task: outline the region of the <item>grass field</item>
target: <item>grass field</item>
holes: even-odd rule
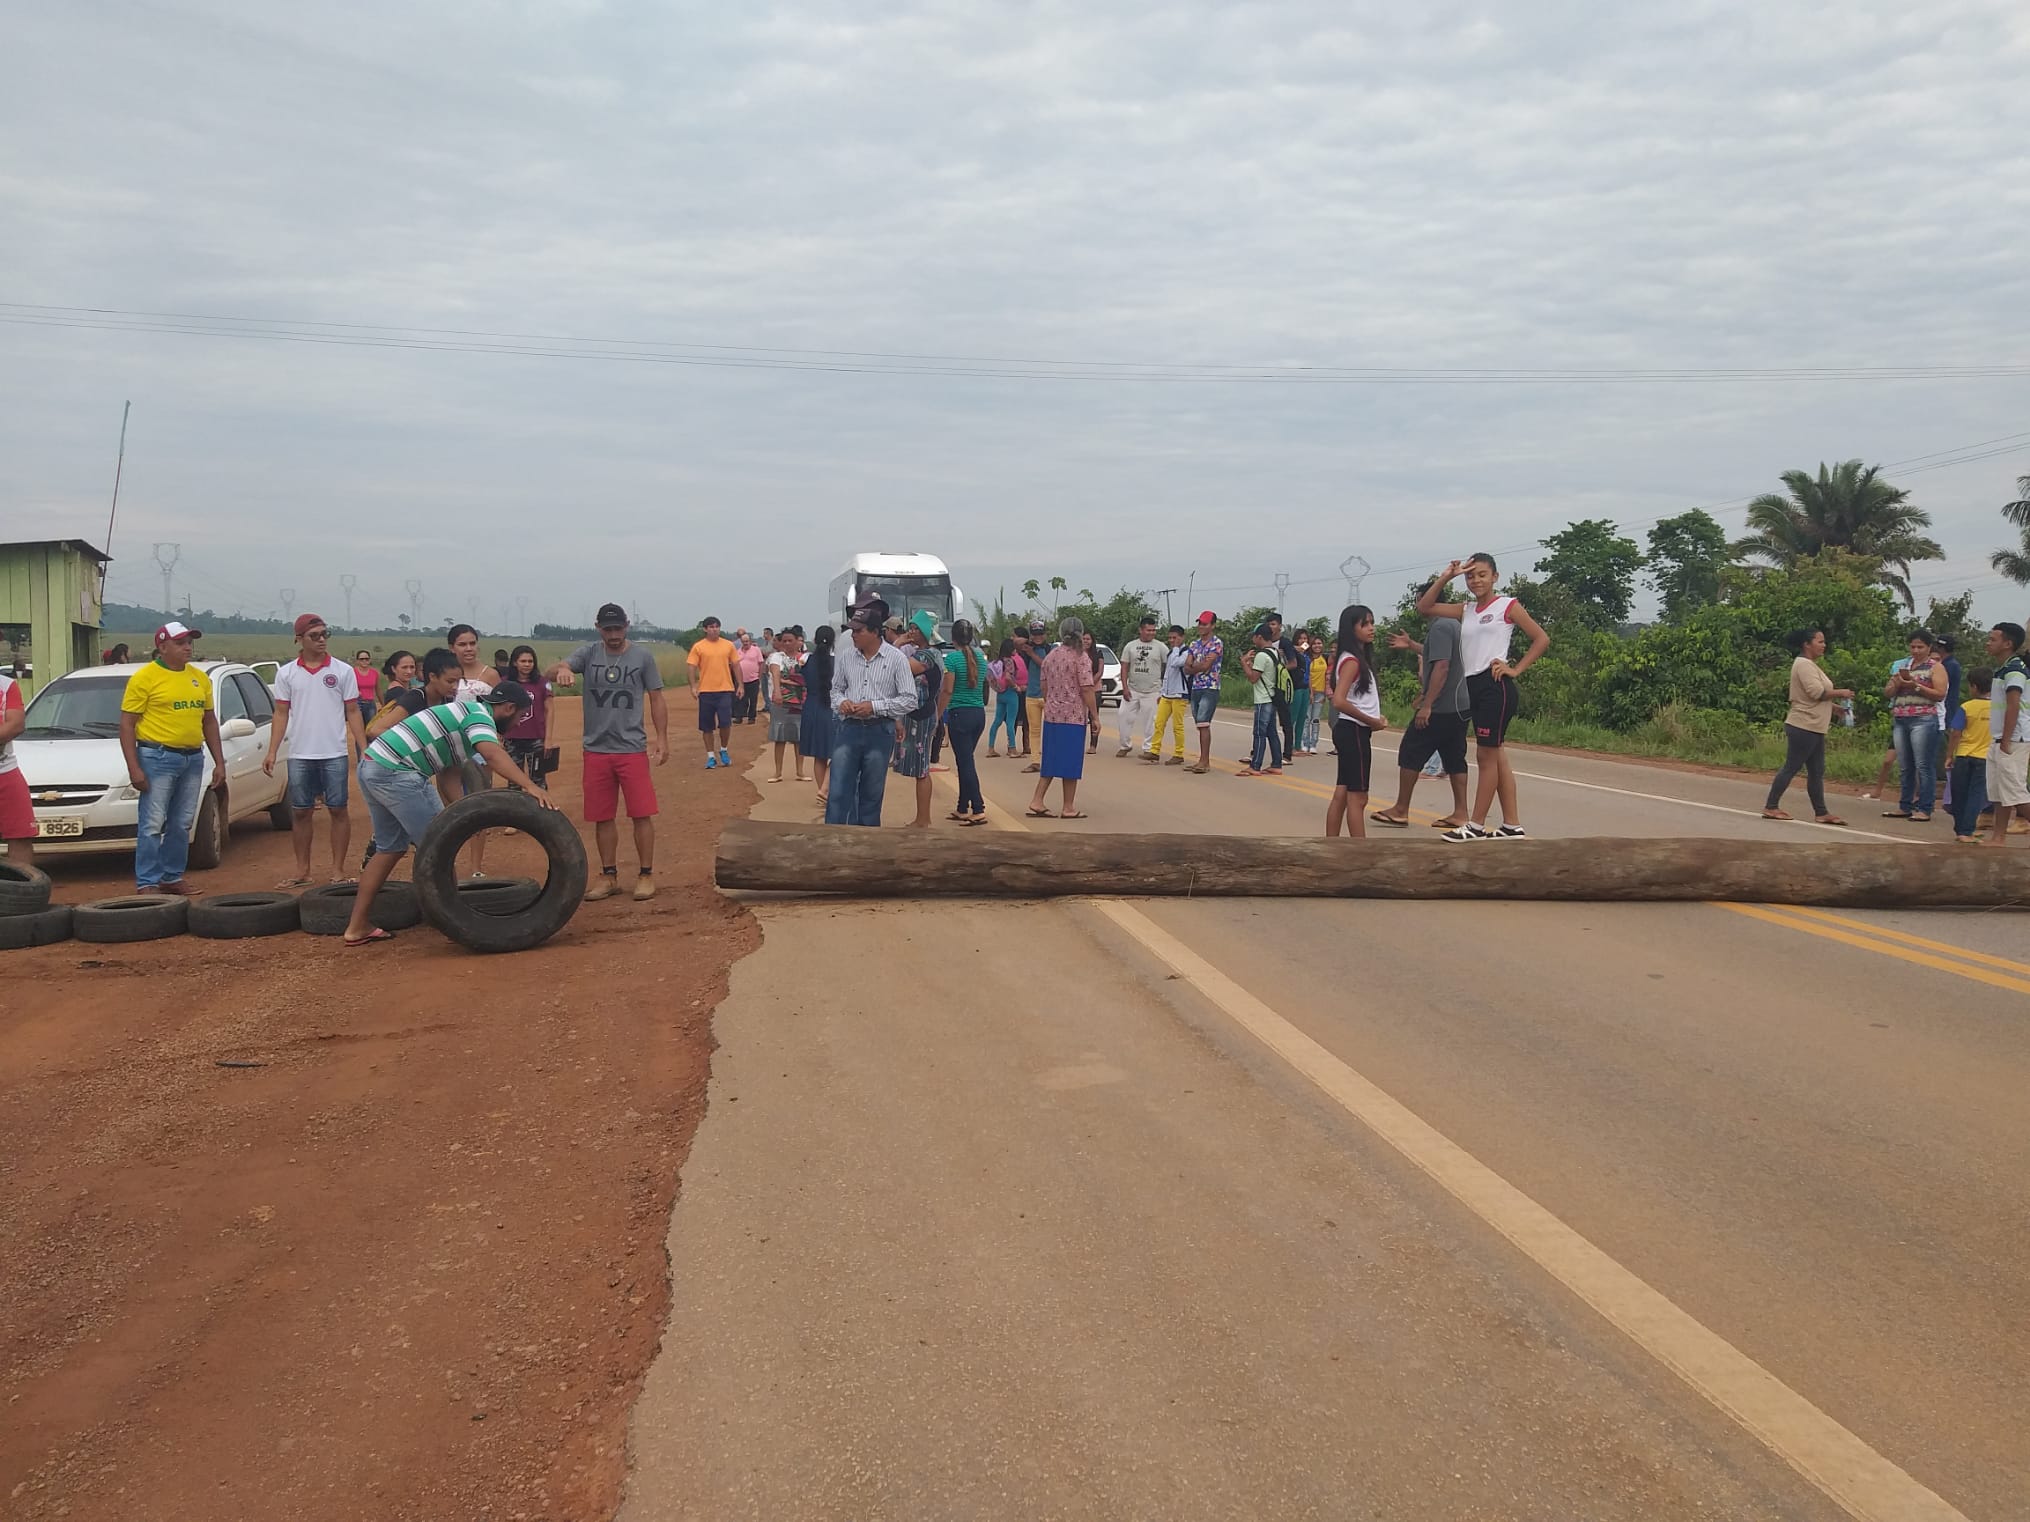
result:
[[[293,641],[283,635],[239,634],[209,634],[196,645],[198,657],[248,662],[262,660],[287,661],[296,654]],[[331,647],[333,656],[349,660],[361,648],[372,651],[377,665],[396,649],[407,649],[420,656],[434,643],[426,634],[404,639],[391,636],[335,637]],[[581,642],[481,637],[482,654],[489,658],[495,648],[512,649],[516,644],[531,643],[545,668],[570,654]],[[679,645],[642,640],[641,644],[652,652],[667,687],[687,685],[686,648]],[[124,642],[138,655],[151,648],[152,631],[146,633],[106,632],[101,637],[102,649]]]

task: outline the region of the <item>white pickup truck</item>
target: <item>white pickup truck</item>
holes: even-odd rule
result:
[[[139,795],[130,784],[119,741],[120,705],[128,680],[139,664],[86,667],[53,680],[29,705],[15,751],[34,808],[37,856],[132,851],[136,843]],[[233,661],[198,661],[193,663],[211,677],[228,780],[223,798],[207,790],[194,823],[189,861],[194,868],[217,867],[225,852],[231,824],[265,811],[276,830],[292,826],[287,800],[286,738],[272,777],[263,771],[275,707],[268,683],[253,667]],[[208,753],[204,761],[207,789],[214,770]]]

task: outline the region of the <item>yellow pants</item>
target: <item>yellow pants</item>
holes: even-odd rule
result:
[[[1161,754],[1166,726],[1175,726],[1175,755],[1182,758],[1186,753],[1186,726],[1189,718],[1190,706],[1188,698],[1161,697],[1158,702],[1154,729],[1146,755]]]

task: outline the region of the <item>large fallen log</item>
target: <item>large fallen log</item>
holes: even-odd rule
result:
[[[854,828],[738,821],[723,830],[716,857],[716,880],[722,888],[878,897],[1233,896],[1314,896],[1355,898],[1648,901],[1689,900],[1856,907],[2030,907],[2030,852],[1837,840],[1807,842],[1595,837],[1484,842],[1465,845],[1397,838],[1341,839],[1163,834],[1028,833]]]

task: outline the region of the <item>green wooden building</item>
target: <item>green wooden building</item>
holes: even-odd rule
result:
[[[110,557],[81,538],[28,541],[0,541],[0,670],[23,669],[23,681],[30,694],[57,676],[99,662],[104,568]]]

